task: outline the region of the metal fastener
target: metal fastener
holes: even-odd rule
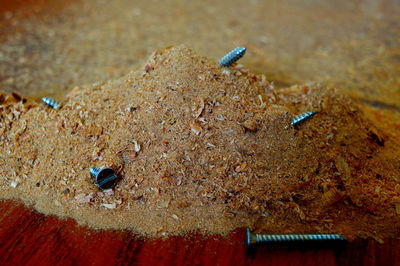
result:
[[[44,103],[50,107],[54,109],[58,109],[60,106],[60,105],[57,101],[52,98],[48,97],[44,97],[41,99],[43,103]]]
[[[97,184],[100,188],[104,190],[107,189],[111,189],[116,185],[118,176],[117,175],[113,169],[109,168],[99,168],[94,167],[90,168],[90,173],[91,175],[95,180]]]
[[[238,60],[244,55],[246,51],[246,47],[236,47],[219,60],[219,64],[224,67],[228,67]]]
[[[245,247],[250,248],[256,244],[267,244],[295,242],[316,242],[320,241],[327,242],[344,242],[348,240],[345,237],[339,234],[255,234],[251,232],[250,228],[246,228],[245,241]]]
[[[293,118],[293,119],[290,124],[293,126],[295,126],[304,121],[310,118],[318,112],[313,111],[309,111],[304,113],[303,113]]]

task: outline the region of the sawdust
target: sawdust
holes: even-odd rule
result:
[[[350,99],[334,90],[316,85],[304,85],[277,89],[261,75],[252,74],[241,66],[222,68],[214,61],[201,57],[184,47],[170,47],[154,53],[139,71],[133,72],[120,79],[73,89],[59,110],[55,110],[17,95],[2,94],[0,101],[0,124],[1,166],[0,197],[21,199],[43,213],[75,218],[79,223],[96,228],[129,229],[146,236],[168,236],[198,230],[208,233],[224,234],[238,227],[249,226],[264,232],[331,232],[344,234],[349,237],[374,237],[378,239],[399,235],[400,186],[399,181],[399,139],[397,133],[387,133],[384,126],[377,128]],[[114,190],[99,191],[89,173],[89,167],[113,167],[121,178]],[[305,111],[318,111],[315,116],[296,127],[289,125],[292,118]]]

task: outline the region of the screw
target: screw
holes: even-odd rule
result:
[[[250,248],[256,244],[262,244],[266,243],[267,244],[291,242],[318,242],[324,241],[322,242],[333,241],[348,241],[345,237],[339,234],[253,234],[250,229],[251,228],[246,228],[245,241],[245,247]]]
[[[219,60],[219,64],[224,67],[228,67],[238,60],[244,55],[246,51],[246,47],[236,47]]]
[[[318,112],[313,111],[309,111],[304,113],[303,113],[293,118],[293,119],[290,124],[293,126],[295,126],[304,121],[310,118]]]
[[[104,190],[107,189],[112,189],[115,185],[117,181],[117,175],[113,169],[109,168],[99,168],[94,167],[90,168],[90,173],[91,175],[95,180],[97,184],[100,188]]]
[[[60,106],[60,105],[57,101],[52,98],[46,97],[44,97],[41,99],[43,103],[44,103],[50,107],[54,109],[58,109]]]

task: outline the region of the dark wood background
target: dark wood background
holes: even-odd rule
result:
[[[129,232],[123,231],[97,231],[80,226],[72,219],[61,220],[57,217],[40,214],[15,201],[0,201],[0,264],[5,265],[108,265],[125,265],[129,264],[150,265],[257,265],[400,265],[400,240],[387,240],[382,245],[373,240],[353,242],[344,247],[306,247],[302,246],[292,247],[258,247],[250,254],[243,248],[244,230],[238,230],[230,234],[228,238],[217,236],[205,236],[198,234],[185,237],[171,237],[165,240],[141,239]]]

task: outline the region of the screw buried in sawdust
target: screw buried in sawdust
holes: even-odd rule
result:
[[[316,114],[318,112],[312,111],[307,111],[309,112],[305,112],[293,118],[293,119],[290,124],[293,126],[295,126],[304,121],[310,118]]]
[[[109,168],[99,168],[94,167],[90,168],[90,173],[91,175],[95,180],[97,184],[100,188],[104,190],[107,189],[111,189],[116,185],[117,179],[117,175],[113,169]]]
[[[44,103],[48,106],[54,109],[58,109],[60,106],[60,105],[57,101],[52,98],[48,97],[44,97],[41,99],[43,103]]]

